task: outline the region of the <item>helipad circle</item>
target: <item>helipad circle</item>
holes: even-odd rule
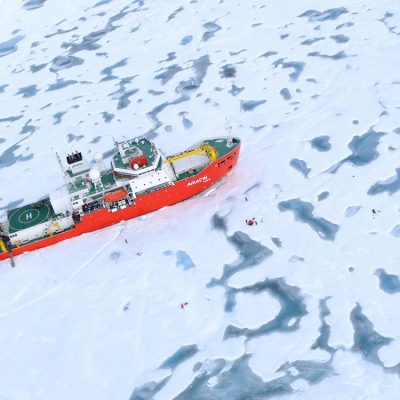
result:
[[[9,219],[9,223],[10,227],[15,231],[28,228],[41,223],[45,222],[50,217],[51,213],[51,209],[47,203],[42,203],[39,208],[37,207],[33,207],[30,205],[20,208],[16,210],[10,215]]]
[[[39,210],[30,208],[32,209],[27,209],[27,210],[18,215],[18,222],[22,224],[35,223],[38,218],[39,218],[40,214]]]

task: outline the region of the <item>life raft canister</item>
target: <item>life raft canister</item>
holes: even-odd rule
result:
[[[135,157],[130,158],[129,163],[131,168],[134,168],[135,164],[137,164],[139,168],[147,164],[148,162],[147,158],[145,154],[142,154],[142,155]]]
[[[104,196],[105,201],[108,202],[115,202],[121,200],[127,196],[127,191],[123,189],[119,189],[114,191],[106,193]]]

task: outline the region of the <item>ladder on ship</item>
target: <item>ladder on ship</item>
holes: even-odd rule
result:
[[[177,155],[173,156],[167,158],[167,163],[171,163],[180,159],[188,157],[194,155],[198,155],[206,153],[209,159],[213,162],[218,158],[218,153],[214,147],[206,143],[207,144],[204,144],[200,147],[195,149],[186,151]]]

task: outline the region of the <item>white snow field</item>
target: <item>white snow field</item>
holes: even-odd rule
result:
[[[8,261],[0,263],[0,400],[219,400],[304,399],[399,400],[400,393],[400,6],[396,0],[347,1],[343,0],[179,0],[175,1],[147,0],[2,0],[0,22],[0,218],[5,218],[6,210],[41,198],[64,184],[54,152],[64,156],[71,150],[81,150],[89,161],[95,153],[111,150],[113,140],[146,135],[167,154],[181,150],[204,138],[225,135],[225,117],[243,142],[240,160],[234,172],[206,194],[158,212],[18,257],[13,270]],[[252,217],[258,224],[245,224]]]

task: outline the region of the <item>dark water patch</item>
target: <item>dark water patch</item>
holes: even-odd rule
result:
[[[61,123],[63,115],[67,113],[67,111],[61,111],[59,112],[58,112],[54,114],[53,115],[54,121],[53,125],[55,125]]]
[[[185,45],[189,44],[192,41],[193,37],[192,35],[187,35],[183,37],[180,42],[180,45]]]
[[[182,120],[183,125],[185,129],[189,129],[193,127],[193,122],[189,119],[185,117],[183,117]]]
[[[393,339],[388,337],[384,337],[374,330],[374,325],[362,312],[361,306],[357,303],[351,312],[350,319],[354,329],[354,342],[352,350],[359,353],[368,361],[381,365],[384,365],[379,358],[378,353],[381,347],[385,346],[391,343]]]
[[[231,64],[227,64],[222,67],[219,73],[222,78],[232,78],[236,76],[236,67]]]
[[[110,158],[111,157],[115,154],[115,150],[113,149],[109,150],[108,150],[103,153],[103,158],[106,159]]]
[[[18,91],[15,95],[23,94],[22,95],[22,97],[27,98],[34,96],[38,93],[39,89],[38,90],[37,85],[30,85],[21,88],[20,87]]]
[[[32,153],[25,156],[24,155],[20,155],[16,156],[14,153],[20,148],[19,144],[21,141],[6,149],[0,156],[0,169],[3,168],[11,166],[17,162],[20,162],[27,161],[33,158],[34,154]],[[26,136],[23,140],[29,137],[30,136]]]
[[[294,380],[301,379],[305,380],[311,385],[320,383],[325,379],[330,377],[335,374],[335,370],[332,366],[330,361],[326,362],[307,361],[303,360],[298,360],[293,362],[287,362],[277,370],[280,371],[287,371],[290,377],[291,375],[290,369],[291,371],[294,367],[298,372],[298,374],[296,374]]]
[[[6,206],[0,207],[0,211],[4,211],[12,210],[16,208],[22,203],[23,203],[24,199],[19,199],[17,200],[9,202]],[[1,165],[1,161],[0,163]]]
[[[46,91],[50,91],[59,90],[74,84],[78,83],[79,82],[75,80],[71,80],[57,79],[55,83],[48,85],[48,87],[46,90]]]
[[[168,22],[176,17],[176,15],[184,10],[185,9],[181,6],[182,7],[177,8],[174,12],[169,15],[167,21]]]
[[[377,20],[383,23],[389,32],[398,36],[400,35],[399,31],[398,33],[398,28],[396,22],[394,26],[387,21],[387,20],[392,18],[395,15],[392,13],[387,11],[384,16],[383,18]]]
[[[345,217],[349,218],[357,214],[362,207],[360,206],[350,206],[346,208],[345,213]]]
[[[114,0],[102,0],[98,2],[92,7],[94,8],[99,7],[99,6],[111,3]]]
[[[282,243],[280,239],[275,237],[272,237],[271,240],[275,245],[276,246],[279,248],[281,248],[282,247]]]
[[[317,200],[320,201],[322,201],[327,198],[330,194],[328,191],[323,191],[325,192],[321,192],[318,196]]]
[[[280,37],[281,40],[283,40],[287,38],[288,36],[289,38],[289,33],[284,33],[286,34],[281,34]]]
[[[221,216],[217,214],[214,214],[211,222],[214,229],[224,231],[222,232],[226,232],[227,230],[227,220],[226,216]]]
[[[193,344],[194,345],[187,345],[183,346],[172,355],[165,360],[160,366],[159,368],[162,369],[169,369],[173,370],[181,364],[189,359],[198,353],[199,349],[198,349],[197,345]]]
[[[152,95],[157,96],[161,95],[165,93],[164,91],[158,91],[151,89],[147,92]]]
[[[8,84],[2,84],[4,85],[0,85],[0,93],[4,93],[6,87],[10,85]]]
[[[173,253],[174,252],[170,250],[166,250],[162,252],[163,255],[168,256],[172,255]]]
[[[346,43],[350,40],[349,37],[346,36],[342,34],[338,34],[340,35],[331,35],[330,38],[335,41],[335,42],[339,44]]]
[[[377,182],[370,187],[367,193],[369,195],[375,195],[381,193],[386,192],[390,195],[392,195],[398,191],[400,190],[400,168],[395,169],[396,175],[392,177],[385,181],[381,181]]]
[[[184,269],[185,270],[190,269],[195,267],[195,265],[192,260],[190,256],[184,251],[182,250],[178,250],[176,253],[176,266]]]
[[[265,259],[273,254],[272,250],[258,242],[250,238],[247,234],[237,230],[232,236],[227,236],[228,242],[232,244],[238,252],[239,256],[238,260],[231,264],[224,264],[222,276],[218,279],[214,278],[208,283],[207,287],[213,287],[218,285],[225,286],[230,278],[237,273],[244,270],[252,268],[262,263]]]
[[[321,54],[321,53],[317,51],[315,52],[311,52],[306,55],[312,57],[317,57],[335,60],[339,60],[348,57],[346,53],[344,51],[340,51],[337,53],[333,55]]]
[[[304,258],[296,255],[292,255],[288,260],[289,263],[293,263],[304,262],[305,260]]]
[[[103,118],[104,122],[108,123],[109,122],[113,120],[111,119],[113,119],[115,115],[111,113],[109,113],[105,111],[101,113],[101,114]]]
[[[246,51],[248,49],[242,49],[238,51],[233,51],[231,52],[230,50],[229,55],[231,56],[235,56],[241,54],[241,53]]]
[[[388,274],[384,269],[380,268],[375,271],[375,275],[378,276],[379,280],[379,285],[381,289],[385,292],[389,294],[392,294],[400,292],[400,281],[399,276],[392,274]]]
[[[290,385],[292,378],[286,377],[275,379],[269,382],[265,382],[257,375],[252,370],[249,365],[249,360],[251,355],[246,354],[233,362],[232,366],[226,371],[222,372],[222,368],[226,365],[224,360],[220,361],[218,367],[212,368],[208,368],[203,371],[200,368],[200,372],[183,392],[173,399],[175,400],[246,400],[251,400],[266,399],[275,396],[292,393]],[[214,376],[217,383],[214,385],[210,385],[210,381]]]
[[[130,33],[133,33],[139,30],[141,25],[141,24],[136,25],[138,26],[133,27],[130,31]]]
[[[121,253],[119,251],[115,251],[110,254],[110,259],[115,262],[119,260],[121,256]]]
[[[268,52],[264,53],[258,57],[258,58],[262,57],[267,58],[277,54],[279,54],[275,51],[266,51]]]
[[[42,110],[50,107],[53,103],[49,103],[44,106],[39,109]]]
[[[63,34],[68,33],[74,31],[78,29],[78,27],[74,26],[76,27],[74,27],[70,29],[65,30],[59,29],[54,33],[43,36],[46,38],[50,38],[54,36]]]
[[[114,69],[122,67],[127,65],[128,58],[124,58],[110,66],[107,67],[101,70],[101,74],[106,76],[103,78],[102,78],[100,82],[105,81],[111,80],[113,79],[117,79],[118,77],[113,75],[113,73]]]
[[[29,10],[28,11],[37,9],[43,6],[46,1],[47,0],[27,0],[22,6],[25,10]]]
[[[294,70],[289,75],[290,78],[295,81],[299,78],[305,67],[305,63],[303,62],[291,61],[285,62],[284,59],[280,59],[275,61],[272,65],[276,68],[281,65],[283,69],[291,68]]]
[[[87,35],[83,37],[82,41],[79,43],[63,43],[61,47],[69,49],[70,54],[73,54],[83,50],[92,51],[97,50],[102,46],[98,42],[108,33],[112,32],[115,28],[111,23],[107,23],[106,27],[97,31],[91,32]]]
[[[203,25],[203,26],[206,30],[202,37],[202,41],[207,41],[213,37],[217,31],[221,30],[221,27],[217,24],[214,22],[208,22]]]
[[[18,35],[4,42],[0,42],[0,57],[3,57],[8,55],[14,52],[18,49],[17,44],[19,42],[25,37],[21,35]]]
[[[167,107],[171,105],[175,105],[185,101],[189,101],[189,97],[185,96],[182,96],[170,102],[165,102],[155,107],[149,112],[146,114],[149,119],[153,124],[153,128],[151,129],[146,133],[147,137],[152,136],[159,127],[162,126],[162,122],[159,120],[158,115],[161,112]]]
[[[312,45],[314,43],[325,39],[325,37],[315,37],[317,38],[312,38],[305,40],[299,44],[303,45]]]
[[[30,124],[32,121],[32,119],[29,119],[24,125],[19,133],[20,134],[31,134],[35,132],[36,131],[36,127]]]
[[[125,89],[122,91],[117,92],[119,93],[117,97],[118,98],[117,109],[118,110],[128,107],[131,102],[130,99],[131,96],[135,94],[140,90],[138,89],[134,89],[126,91]],[[115,97],[115,94],[117,93],[113,93],[113,97]]]
[[[311,347],[312,350],[319,349],[326,351],[332,355],[336,350],[329,345],[329,340],[331,331],[330,326],[326,321],[326,317],[330,315],[331,313],[327,305],[327,301],[331,298],[327,297],[319,300],[319,318],[321,322],[321,327],[320,325],[319,331],[320,335],[319,336]]]
[[[196,362],[192,369],[193,373],[194,372],[200,371],[198,370],[203,366],[202,362]]]
[[[97,136],[91,140],[90,143],[96,144],[99,143],[102,138],[101,136]]]
[[[153,400],[156,395],[166,384],[169,380],[171,376],[169,376],[158,382],[154,382],[154,381],[146,383],[139,387],[135,388],[132,394],[129,399],[130,400]]]
[[[192,91],[199,89],[207,73],[208,67],[211,65],[209,55],[204,55],[199,58],[195,60],[192,60],[192,68],[194,71],[194,76],[186,81],[180,81],[179,85],[176,87],[175,91],[185,96]]]
[[[391,231],[390,233],[395,237],[400,237],[400,225],[396,225]]]
[[[258,126],[251,126],[252,130],[255,132],[257,132],[262,129],[266,127],[268,125],[262,125]]]
[[[283,98],[283,99],[287,101],[291,99],[292,97],[290,92],[289,89],[285,88],[284,88],[280,90],[280,94]]]
[[[336,26],[335,30],[339,30],[344,28],[346,27],[350,27],[354,25],[354,23],[352,22],[345,22],[347,23],[338,24],[340,25]]]
[[[349,144],[349,147],[352,152],[352,154],[329,169],[328,172],[334,174],[344,163],[348,162],[355,166],[364,166],[370,163],[379,157],[379,154],[377,150],[381,137],[387,133],[381,132],[377,132],[371,127],[368,132],[360,136],[355,136]]]
[[[6,140],[6,139],[0,137],[0,144],[4,143]]]
[[[309,22],[321,22],[329,20],[335,20],[345,13],[349,13],[347,9],[343,7],[338,7],[340,8],[334,8],[326,10],[322,12],[321,12],[317,10],[308,10],[297,17],[307,17]]]
[[[74,141],[78,141],[82,139],[85,136],[83,135],[76,135],[71,133],[67,135],[67,139],[68,143],[70,143]]]
[[[253,100],[243,101],[243,99],[240,103],[240,107],[242,111],[246,111],[245,112],[254,110],[254,109],[262,104],[266,103],[266,100],[261,100],[255,101],[257,100]]]
[[[2,118],[0,118],[0,123],[3,122],[13,122],[18,120],[24,116],[22,114],[17,116],[13,116]]]
[[[301,201],[300,199],[290,199],[292,200],[283,201],[278,204],[278,209],[282,212],[290,210],[294,213],[295,219],[307,224],[316,232],[321,239],[325,240],[329,240],[333,241],[339,229],[339,226],[323,218],[314,216],[313,212],[314,206],[310,203]]]
[[[64,69],[70,68],[75,66],[82,65],[85,61],[81,58],[69,55],[65,56],[58,56],[53,59],[50,69],[51,72],[57,72]]]
[[[325,152],[330,150],[331,149],[330,138],[329,136],[324,135],[322,136],[316,137],[314,138],[310,141],[311,145],[311,147],[321,152]]]
[[[290,166],[292,167],[298,171],[306,178],[307,178],[311,170],[311,168],[308,168],[306,163],[304,160],[296,159],[292,159],[290,162]]]
[[[43,69],[47,66],[47,63],[42,64],[36,65],[34,64],[30,66],[30,71],[33,73],[35,73]]]
[[[158,62],[161,63],[169,62],[177,58],[176,56],[176,52],[168,52],[166,58]]]
[[[162,85],[164,85],[172,79],[178,72],[182,71],[182,67],[181,67],[177,64],[173,64],[164,69],[166,70],[165,71],[155,76],[155,79],[160,80]]]
[[[273,332],[290,332],[298,329],[301,320],[308,312],[305,303],[304,298],[300,293],[299,287],[288,285],[283,278],[270,279],[266,278],[264,281],[255,283],[255,284],[238,289],[234,289],[230,288],[236,295],[238,292],[256,294],[266,292],[279,301],[281,309],[274,319],[254,329],[248,328],[239,328],[233,325],[229,325],[226,329],[224,335],[224,340],[241,336],[246,336],[247,339],[269,334]]]

